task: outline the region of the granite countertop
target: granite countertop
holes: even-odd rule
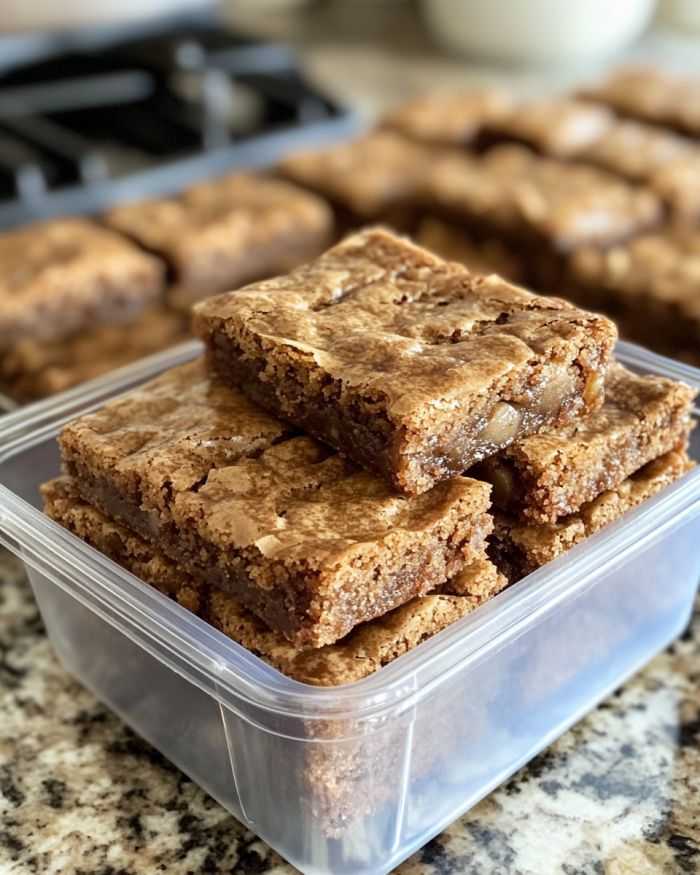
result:
[[[53,654],[19,562],[0,551],[0,874],[5,875],[129,875],[219,873],[286,875],[295,871],[62,671]],[[686,635],[532,763],[396,870],[403,875],[444,875],[458,873],[510,875],[641,875],[700,872],[700,609]]]

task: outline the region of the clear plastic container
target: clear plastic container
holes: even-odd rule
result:
[[[453,821],[559,735],[683,630],[691,611],[700,569],[700,468],[558,560],[528,577],[474,613],[367,679],[335,689],[314,688],[292,681],[78,540],[41,514],[38,485],[56,474],[59,464],[55,437],[62,423],[152,376],[199,353],[194,342],[5,417],[0,422],[0,541],[24,560],[53,645],[67,669],[226,808],[305,873],[385,873]],[[633,369],[672,376],[700,386],[700,372],[624,344],[619,355]]]

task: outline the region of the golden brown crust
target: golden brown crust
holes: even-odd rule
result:
[[[6,347],[25,339],[41,342],[64,339],[87,327],[131,321],[139,313],[161,300],[164,288],[164,268],[159,260],[142,252],[131,243],[113,232],[84,219],[59,219],[0,234],[0,345]]]
[[[258,453],[289,433],[289,429],[256,407],[244,397],[209,376],[200,359],[169,371],[99,409],[68,424],[59,437],[64,457],[79,459],[87,469],[108,474],[124,495],[139,504],[164,513],[170,495],[196,487],[212,469],[235,463],[240,458]]]

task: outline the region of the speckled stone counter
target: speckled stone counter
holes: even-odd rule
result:
[[[66,675],[54,658],[20,565],[0,552],[0,874],[131,875],[206,873],[293,873],[292,869]],[[637,875],[700,872],[700,612],[686,636],[542,755],[397,870],[404,875],[445,875],[449,873],[496,873],[500,875]]]

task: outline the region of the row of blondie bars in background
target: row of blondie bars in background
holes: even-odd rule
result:
[[[185,339],[189,331],[189,305],[195,300],[288,270],[312,257],[351,230],[377,221],[416,237],[421,244],[480,273],[496,272],[543,293],[561,295],[616,318],[623,335],[660,351],[693,362],[700,361],[700,116],[700,84],[650,70],[624,70],[580,95],[522,101],[491,89],[420,98],[387,115],[373,132],[337,147],[291,156],[267,174],[238,174],[194,186],[179,196],[117,207],[94,220],[60,220],[0,235],[0,389],[20,402],[50,394]]]
[[[534,295],[497,276],[479,276],[382,228],[356,232],[321,256],[287,274],[201,301],[194,309],[194,328],[205,344],[206,356],[174,369],[65,426],[60,436],[63,474],[43,487],[46,511],[52,518],[294,679],[324,687],[359,680],[467,614],[508,585],[556,557],[677,479],[693,466],[687,454],[694,391],[669,379],[634,375],[613,360],[616,327],[609,320],[557,299]]]

